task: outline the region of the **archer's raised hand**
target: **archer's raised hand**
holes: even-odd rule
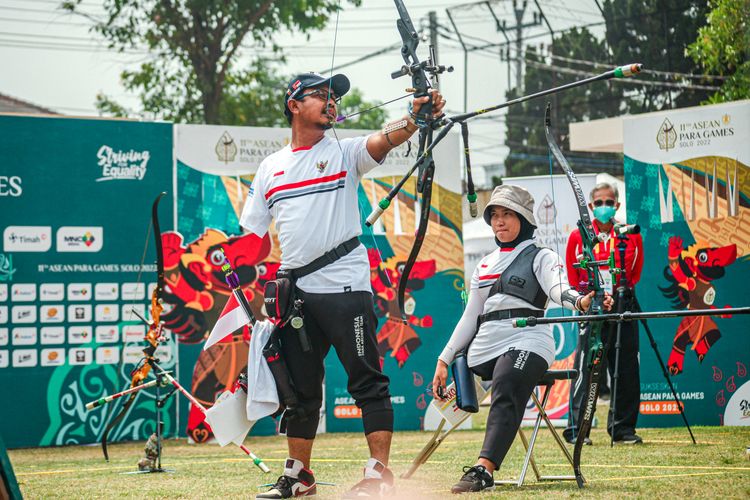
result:
[[[436,119],[442,116],[446,101],[437,89],[430,89],[431,96],[424,96],[416,98],[412,101],[412,117],[418,115],[424,103],[426,103],[432,98],[433,107],[432,110],[433,119]]]
[[[583,312],[586,312],[590,309],[591,303],[595,294],[595,291],[591,291],[582,298],[580,302],[580,307]],[[603,308],[607,311],[611,311],[614,301],[612,297],[609,293],[605,292],[605,297],[603,303]]]

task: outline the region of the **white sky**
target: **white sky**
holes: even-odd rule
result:
[[[59,0],[0,0],[0,93],[21,99],[71,115],[96,115],[94,104],[97,93],[101,92],[130,107],[137,109],[137,98],[126,93],[118,81],[122,69],[134,69],[150,56],[144,51],[120,54],[109,51],[101,39],[88,31],[89,21],[79,16],[72,16],[58,9]],[[311,33],[309,42],[303,36],[280,33],[276,42],[286,48],[287,63],[280,71],[289,74],[312,70],[320,71],[330,67],[333,54],[336,66],[401,41],[395,26],[397,12],[392,0],[363,0],[361,8],[355,8],[345,0],[341,0],[343,8],[337,23],[334,15],[324,31]],[[453,112],[463,112],[464,84],[464,53],[457,41],[446,12],[449,7],[462,34],[497,43],[505,41],[486,6],[450,0],[404,0],[416,27],[426,22],[428,10],[436,10],[440,24],[454,40],[440,38],[438,46],[440,63],[455,66],[455,72],[443,74],[441,88],[448,101],[448,109]],[[496,49],[471,52],[468,59],[468,109],[472,110],[502,102],[507,88],[507,62],[500,60]],[[389,52],[341,70],[349,76],[354,86],[363,91],[365,99],[385,101],[399,96],[410,83],[408,77],[391,81],[389,74],[400,67],[403,61],[397,48]],[[472,161],[477,166],[502,161],[507,150],[502,144],[504,135],[503,116],[501,112],[487,119],[470,122]],[[538,0],[554,31],[603,21],[594,0]],[[491,1],[495,14],[510,27],[516,25],[512,1]],[[524,37],[532,37],[527,43],[548,44],[550,40],[546,25],[525,29]],[[85,11],[95,15],[102,12],[102,0],[82,0]],[[404,110],[404,100],[388,106],[391,117],[399,116]],[[523,23],[530,23],[537,8],[531,0],[526,9]],[[419,49],[421,59],[427,58],[428,42],[422,42]],[[249,47],[242,56],[247,60],[254,52]],[[590,29],[599,36],[603,33],[599,26]],[[479,39],[467,39],[467,43],[484,44]]]

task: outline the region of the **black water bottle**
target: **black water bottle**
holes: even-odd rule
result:
[[[456,405],[462,410],[471,413],[477,413],[479,409],[478,399],[474,380],[474,376],[468,365],[466,354],[464,351],[460,351],[456,355],[452,365],[452,374],[455,382],[456,396]]]

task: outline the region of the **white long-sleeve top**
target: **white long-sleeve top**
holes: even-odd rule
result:
[[[452,362],[457,352],[463,349],[471,342],[467,356],[468,366],[476,366],[493,359],[511,350],[528,350],[544,358],[550,366],[555,357],[555,347],[550,325],[538,325],[533,327],[517,328],[512,327],[512,319],[489,321],[482,324],[477,333],[476,326],[478,316],[493,311],[522,308],[540,310],[522,299],[512,296],[498,293],[489,298],[490,288],[516,257],[521,250],[536,242],[532,239],[523,242],[513,249],[499,248],[486,256],[479,262],[472,276],[468,300],[464,312],[439,358],[447,364]],[[533,263],[533,271],[543,291],[552,301],[574,311],[576,301],[561,300],[565,291],[569,290],[576,299],[579,294],[570,288],[565,274],[563,260],[552,249],[544,248],[536,254]]]

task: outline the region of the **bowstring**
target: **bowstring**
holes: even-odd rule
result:
[[[329,103],[332,90],[332,81],[335,58],[335,54],[337,46],[337,36],[338,32],[340,11],[341,9],[340,4],[341,0],[337,0],[335,28],[330,70],[329,71],[329,77],[328,94],[326,103]],[[370,231],[371,239],[378,255],[379,266],[384,263],[382,253],[373,230]],[[331,128],[343,159],[344,155],[340,140],[336,131],[336,126],[337,120],[334,118]],[[360,216],[363,212],[362,207],[366,209],[363,213],[367,213],[373,207],[364,207],[362,202],[359,198],[359,194],[357,192],[358,205]],[[393,284],[388,273],[384,273],[388,281],[388,285],[392,287]],[[412,94],[406,95],[375,107],[382,106],[399,99],[407,97]],[[349,116],[369,111],[367,110],[359,111]],[[369,180],[374,183],[374,178]]]

